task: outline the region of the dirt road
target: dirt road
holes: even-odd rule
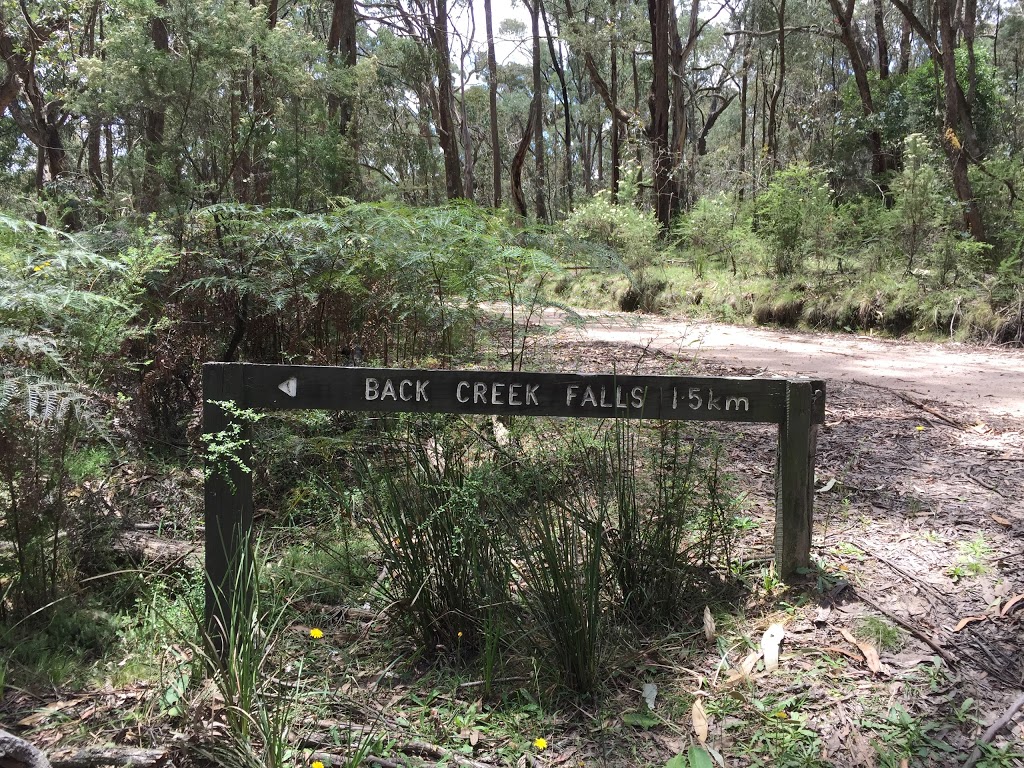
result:
[[[646,346],[674,354],[716,361],[733,368],[753,369],[781,375],[805,375],[832,381],[859,382],[896,389],[950,405],[963,404],[984,414],[1024,418],[1024,350],[981,347],[952,343],[929,343],[785,330],[734,326],[654,316],[621,313],[580,311],[581,325],[559,332],[586,340]],[[566,324],[565,315],[551,314],[544,321]]]

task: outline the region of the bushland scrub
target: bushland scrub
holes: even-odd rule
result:
[[[679,214],[668,234],[660,238],[651,214],[627,203],[614,205],[601,196],[577,210],[564,225],[567,240],[562,252],[569,271],[554,290],[559,299],[578,306],[677,313],[710,317],[718,320],[935,339],[957,339],[1019,346],[1024,338],[1024,279],[1019,220],[1008,220],[992,243],[978,243],[962,231],[957,208],[943,195],[943,171],[922,136],[913,133],[905,140],[903,169],[892,179],[893,206],[873,197],[841,197],[831,190],[826,172],[807,165],[793,165],[779,173],[754,201],[741,202],[726,194],[701,198],[690,211]],[[989,188],[989,204],[996,208],[1006,189]]]
[[[412,758],[498,766],[569,758],[590,765],[703,765],[717,753],[743,764],[821,755],[826,728],[813,713],[822,678],[842,672],[844,692],[863,684],[858,659],[801,644],[808,659],[776,679],[752,650],[771,623],[805,621],[809,605],[836,586],[831,548],[804,588],[785,588],[768,565],[763,475],[749,469],[748,453],[760,438],[677,424],[387,416],[310,412],[270,415],[253,425],[256,544],[239,571],[257,599],[225,606],[236,632],[222,650],[201,621],[205,582],[193,548],[202,541],[202,456],[232,462],[235,435],[202,442],[199,366],[205,359],[330,364],[572,368],[577,360],[546,358],[537,320],[547,290],[586,264],[633,289],[630,300],[653,309],[665,294],[666,246],[641,210],[596,198],[569,230],[515,227],[467,203],[431,209],[344,203],[317,215],[222,204],[191,213],[168,231],[151,222],[72,235],[11,218],[0,220],[0,364],[0,471],[0,686],[2,719],[53,750],[77,750],[101,742],[118,751],[149,746],[191,765],[361,765]],[[860,729],[886,759],[938,750],[938,729],[962,751],[972,748],[977,717],[962,698],[955,713],[924,706],[917,691],[942,689],[949,671],[936,666],[908,673],[911,693],[893,710],[885,680],[874,681]],[[735,223],[726,230],[782,270],[818,260],[798,250],[810,235],[787,219],[771,231],[779,253]],[[960,584],[982,579],[1004,545],[991,535],[964,550]],[[855,627],[859,641],[892,649],[900,635],[866,620]],[[821,206],[818,233],[834,210],[809,172],[792,181]],[[516,311],[496,318],[479,305],[509,301]],[[603,231],[586,224],[606,209],[614,212]],[[1018,759],[1000,743],[993,765]],[[659,359],[663,372],[682,371],[680,361]],[[603,368],[622,371],[629,355],[619,355]]]

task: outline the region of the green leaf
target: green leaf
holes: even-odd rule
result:
[[[711,756],[704,748],[697,746],[691,746],[687,753],[687,762],[688,768],[714,768]]]
[[[624,714],[622,719],[625,724],[641,728],[647,730],[659,724],[661,721],[648,713],[639,711],[631,711]]]

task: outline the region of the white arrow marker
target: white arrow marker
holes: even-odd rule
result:
[[[291,397],[295,398],[297,389],[297,378],[292,377],[278,385],[278,389]]]

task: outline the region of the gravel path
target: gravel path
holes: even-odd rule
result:
[[[559,332],[567,338],[644,346],[664,352],[715,361],[732,368],[754,369],[781,375],[805,375],[838,382],[859,383],[895,389],[947,404],[955,410],[958,403],[987,415],[1024,419],[1024,350],[959,344],[916,342],[857,336],[735,326],[655,316],[580,310],[578,323]],[[569,325],[565,314],[554,312],[545,315],[545,323]]]

